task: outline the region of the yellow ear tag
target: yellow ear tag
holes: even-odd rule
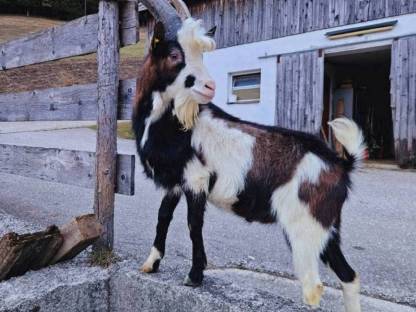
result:
[[[157,43],[155,44],[159,43],[160,40],[157,38],[155,38],[154,41],[154,43]]]

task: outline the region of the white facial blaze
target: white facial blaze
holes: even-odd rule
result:
[[[180,73],[173,84],[168,87],[166,91],[167,97],[174,99],[174,105],[175,113],[185,130],[192,128],[198,116],[199,110],[199,104],[207,104],[210,100],[202,94],[207,81],[211,81],[212,79],[203,63],[203,52],[215,50],[215,41],[206,35],[206,31],[201,25],[201,21],[188,18],[183,22],[183,26],[178,32],[178,41],[184,51],[186,67]],[[190,88],[185,87],[186,78],[191,75],[195,78],[194,86]]]

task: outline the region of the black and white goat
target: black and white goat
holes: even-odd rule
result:
[[[192,267],[185,280],[186,285],[195,286],[200,285],[203,279],[203,272],[207,263],[202,234],[204,212],[207,201],[220,208],[233,212],[249,221],[267,223],[280,222],[291,246],[295,271],[302,285],[304,301],[311,306],[318,306],[323,290],[318,269],[319,258],[328,265],[342,281],[346,312],[360,312],[359,287],[359,278],[344,258],[340,248],[340,235],[341,209],[349,191],[351,171],[364,156],[365,150],[362,133],[354,122],[344,118],[334,120],[330,124],[338,141],[345,147],[347,158],[340,158],[318,138],[309,134],[276,127],[265,126],[241,120],[229,115],[210,102],[215,94],[215,84],[203,64],[202,55],[215,47],[215,43],[199,22],[189,18],[181,22],[173,9],[161,2],[163,10],[154,7],[152,12],[162,21],[156,24],[149,54],[145,61],[137,88],[137,96],[133,117],[133,126],[136,137],[138,153],[147,176],[166,191],[159,210],[156,236],[150,255],[141,270],[145,272],[153,272],[157,270],[165,251],[165,242],[170,221],[182,194],[186,197],[188,208],[188,223],[193,246]]]

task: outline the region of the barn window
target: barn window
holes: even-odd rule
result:
[[[261,75],[259,70],[255,72],[248,72],[235,74],[231,74],[231,79],[228,104],[243,103],[255,103],[259,102],[260,98],[260,93]]]

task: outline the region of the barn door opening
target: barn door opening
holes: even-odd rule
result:
[[[394,161],[394,146],[392,116],[390,101],[390,76],[391,46],[383,46],[375,49],[345,52],[325,55],[324,106],[323,120],[330,120],[341,116],[345,116],[356,121],[363,130],[365,138],[369,148],[369,159]],[[334,141],[326,123],[323,123],[323,131],[328,137],[329,143],[338,150],[342,148]]]

